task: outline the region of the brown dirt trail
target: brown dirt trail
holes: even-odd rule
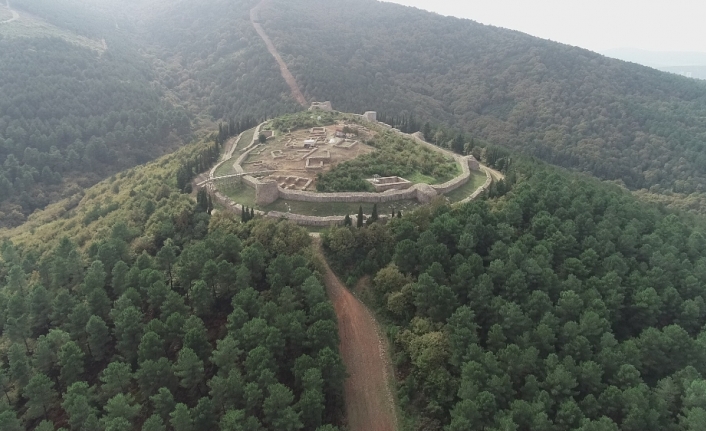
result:
[[[350,431],[397,431],[397,421],[394,397],[390,386],[391,366],[384,339],[381,335],[379,327],[371,313],[340,281],[330,268],[322,253],[320,239],[315,237],[315,247],[325,266],[324,279],[328,295],[332,302],[337,316],[340,341],[340,351],[349,376],[344,384],[347,420]]]
[[[294,77],[289,70],[286,64],[278,52],[271,40],[262,27],[259,22],[259,12],[262,6],[266,4],[269,0],[263,0],[250,10],[250,19],[255,29],[266,45],[268,50],[278,63],[283,77],[289,86],[293,96],[303,107],[309,107],[307,101],[299,87]]]

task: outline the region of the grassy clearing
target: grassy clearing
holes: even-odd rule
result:
[[[416,172],[405,179],[415,183],[437,184],[438,180],[434,177],[433,176],[425,175],[419,172]]]
[[[241,150],[248,146],[252,141],[256,128],[252,128],[252,129],[245,131],[242,136],[240,140],[238,145],[238,149]]]
[[[236,158],[234,157],[230,159],[229,159],[222,164],[222,165],[218,167],[214,173],[215,178],[216,177],[233,174],[236,172],[233,168],[233,163],[235,162]]]
[[[484,184],[487,178],[484,172],[478,171],[472,171],[470,180],[463,186],[445,195],[452,202],[457,202],[462,200],[468,197],[480,187]]]
[[[217,189],[230,198],[235,202],[239,204],[260,209],[256,204],[255,193],[254,189],[244,184],[237,182],[231,183],[217,184]]]

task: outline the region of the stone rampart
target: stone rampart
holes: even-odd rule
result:
[[[338,225],[343,225],[346,216],[329,216],[325,217],[301,215],[301,214],[286,213],[274,211],[271,211],[266,215],[268,218],[285,219],[301,226],[322,227],[326,227]],[[383,222],[387,222],[390,216],[384,215],[380,215],[379,220]],[[351,215],[351,219],[355,224],[355,215]],[[371,215],[365,215],[366,220]]]
[[[489,170],[484,167],[480,167],[486,174],[487,179],[484,184],[480,187],[472,194],[466,198],[456,203],[458,204],[464,204],[470,202],[474,200],[483,193],[488,190],[493,180]]]
[[[239,215],[242,213],[242,205],[235,202],[231,199],[220,192],[216,191],[212,193],[213,198],[221,204],[223,205],[229,210]],[[266,213],[255,209],[255,214],[260,215],[265,215]]]
[[[382,193],[358,192],[320,193],[297,190],[292,190],[279,188],[279,197],[286,200],[322,203],[334,202],[373,203],[379,203],[410,199],[416,199],[417,195],[417,191],[416,186],[406,190],[391,190]]]
[[[268,205],[276,201],[279,197],[279,189],[277,183],[273,181],[257,181],[255,189],[256,191],[256,203],[263,206]]]
[[[250,153],[257,149],[258,147],[256,144],[255,146],[251,146],[240,155],[236,160],[233,166],[236,173],[241,174],[245,172],[242,166],[243,162],[248,158]]]
[[[466,184],[469,180],[471,176],[471,172],[469,166],[469,162],[467,158],[455,155],[455,159],[460,166],[462,170],[462,174],[442,184],[431,186],[440,194],[446,194]]]

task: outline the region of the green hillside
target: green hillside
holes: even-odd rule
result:
[[[380,227],[335,229],[322,236],[331,263],[354,284],[361,275],[373,280],[364,296],[387,324],[387,333],[393,345],[400,399],[410,430],[569,430],[578,431],[699,430],[705,425],[704,392],[706,385],[706,311],[704,285],[706,278],[706,231],[675,214],[662,212],[617,187],[558,170],[536,162],[517,161],[509,177],[517,180],[505,196],[453,208],[439,206],[423,209]]]
[[[108,45],[97,34],[83,33],[70,25],[60,28],[27,13],[27,9],[19,9],[19,20],[0,26],[0,227],[15,226],[23,222],[27,215],[125,168],[143,163],[176,148],[191,132],[190,119],[184,110],[165,99],[149,61],[142,57],[134,46],[109,39]],[[13,2],[13,7],[26,7],[25,2]],[[62,24],[61,15],[56,15],[57,24]],[[41,16],[41,10],[31,10]],[[50,6],[56,2],[43,2]]]
[[[446,123],[470,132],[479,137],[562,166],[588,171],[599,178],[622,181],[631,189],[646,188],[658,193],[706,191],[706,84],[604,57],[592,52],[469,21],[437,15],[402,6],[370,0],[272,0],[262,14],[262,23],[310,99],[331,100],[337,109],[355,112],[372,109],[393,114],[410,113],[420,120]]]
[[[209,144],[196,144],[147,165],[126,171],[87,190],[83,200],[58,203],[33,216],[30,222],[15,230],[2,232],[0,272],[0,430],[36,430],[166,430],[252,429],[337,431],[342,419],[342,384],[345,373],[338,351],[338,334],[333,308],[326,298],[307,232],[284,222],[256,220],[243,224],[230,213],[212,214],[176,189],[178,172],[209,149]]]

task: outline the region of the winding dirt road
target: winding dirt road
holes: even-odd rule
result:
[[[276,49],[274,45],[262,27],[259,22],[259,14],[260,8],[269,0],[263,0],[250,10],[250,19],[252,24],[259,35],[265,43],[269,52],[275,59],[279,65],[283,77],[291,89],[292,95],[298,103],[305,107],[309,106],[294,77],[289,70],[286,64]]]
[[[6,0],[6,5],[7,9],[11,12],[12,16],[10,19],[0,22],[0,24],[3,24],[10,23],[19,19],[20,17],[19,13],[11,8],[10,5],[9,0]]]
[[[340,281],[331,269],[323,255],[320,238],[312,234],[315,248],[325,267],[324,279],[328,296],[332,302],[337,316],[340,341],[340,351],[349,376],[344,385],[348,425],[349,431],[397,431],[397,421],[395,403],[390,384],[392,373],[390,360],[386,347],[386,343],[374,318],[370,312]]]

